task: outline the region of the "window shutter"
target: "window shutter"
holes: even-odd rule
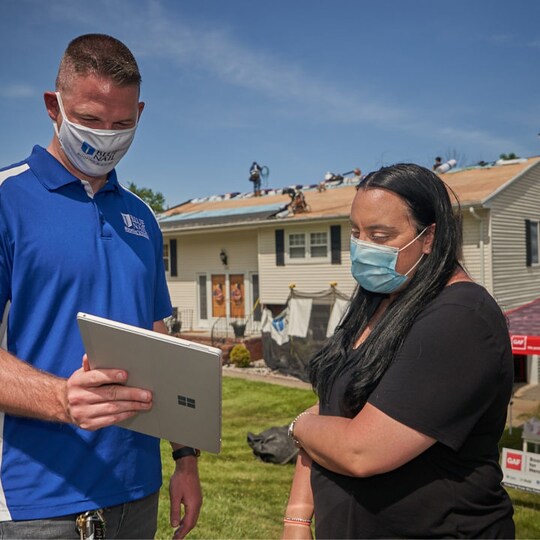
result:
[[[525,228],[526,256],[526,266],[532,266],[532,260],[531,237],[531,229],[532,225],[530,220],[526,219],[525,222]]]
[[[331,253],[331,264],[341,264],[341,225],[334,225],[330,227]]]
[[[285,249],[284,234],[284,229],[276,229],[275,232],[276,256],[276,266],[284,266],[285,264],[284,247]]]
[[[170,269],[170,276],[172,277],[178,276],[177,263],[177,243],[176,239],[171,239],[169,242]]]

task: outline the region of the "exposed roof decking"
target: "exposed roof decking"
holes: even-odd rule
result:
[[[233,224],[234,209],[238,210],[236,216],[238,222],[249,220],[249,216],[257,216],[259,220],[269,218],[268,213],[264,216],[264,209],[271,207],[277,208],[280,204],[284,210],[291,200],[288,195],[277,194],[258,197],[231,199],[219,201],[190,202],[165,212],[160,217],[161,223],[167,228],[177,225],[181,227],[195,221],[203,222],[205,218],[209,218],[211,213],[227,215],[227,219],[223,223]],[[349,216],[350,208],[357,189],[353,184],[326,189],[323,193],[313,189],[303,191],[306,202],[310,208],[309,212],[288,215],[286,219],[311,219],[337,216],[338,217]],[[200,214],[200,220],[197,219],[197,214]],[[278,210],[273,211],[274,215]]]
[[[161,214],[160,219],[163,228],[170,229],[222,224],[228,226],[249,221],[263,221],[284,219],[275,215],[279,212],[280,205],[284,210],[291,200],[288,194],[275,193],[254,197],[250,192],[226,199],[215,197],[202,201],[193,200],[170,209]],[[457,195],[462,206],[481,205],[500,190],[532,166],[540,161],[540,157],[532,157],[521,163],[460,169],[440,175],[442,179]],[[334,217],[345,218],[349,215],[350,209],[356,190],[356,185],[349,183],[327,188],[321,192],[312,188],[302,190],[310,211],[301,213],[287,215],[285,219],[289,220],[321,219]]]
[[[458,197],[462,205],[470,205],[481,204],[485,202],[501,188],[522,173],[531,166],[540,161],[540,157],[528,158],[525,163],[521,163],[493,166],[477,167],[459,170],[440,175],[445,183],[451,187]]]

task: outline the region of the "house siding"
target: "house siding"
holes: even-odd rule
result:
[[[274,227],[259,229],[259,263],[261,302],[267,304],[285,304],[290,292],[289,285],[294,284],[298,290],[309,293],[323,290],[329,287],[331,283],[337,283],[337,288],[348,296],[354,292],[355,282],[350,273],[349,234],[350,226],[347,220],[332,222],[294,224],[284,223],[278,224]],[[291,233],[306,233],[324,231],[328,231],[328,261],[322,262],[289,262],[285,256],[285,264],[281,266],[276,266],[276,256],[275,233],[276,229],[283,229],[286,237]],[[330,225],[341,225],[341,264],[331,264],[330,255]]]
[[[490,232],[491,226],[489,210],[475,209],[475,213],[479,220],[466,207],[462,213],[463,252],[462,255],[462,261],[466,270],[475,281],[483,285],[493,295],[492,255],[491,252],[491,237]]]
[[[524,173],[519,179],[494,196],[490,203],[492,211],[493,259],[493,273],[495,277],[493,287],[494,296],[504,310],[514,308],[540,297],[540,264],[526,267],[525,219],[540,221],[540,164],[537,164]]]

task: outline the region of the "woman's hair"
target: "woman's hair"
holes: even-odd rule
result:
[[[417,316],[443,289],[458,265],[461,252],[461,229],[459,209],[454,213],[446,184],[435,174],[427,169],[414,164],[396,164],[371,173],[358,185],[358,190],[385,189],[398,195],[408,205],[418,233],[431,224],[435,224],[434,236],[431,253],[422,259],[408,285],[388,307],[367,338],[358,349],[353,351],[354,345],[385,295],[376,294],[357,287],[347,312],[333,335],[311,360],[308,368],[311,382],[321,401],[327,402],[332,387],[338,376],[346,370],[352,370],[352,376],[345,391],[343,406],[347,414],[354,415],[361,409],[387,369],[394,359]]]
[[[70,42],[61,60],[56,81],[56,91],[66,92],[70,87],[75,76],[94,75],[112,80],[115,85],[120,86],[140,85],[142,80],[136,60],[130,50],[120,40],[104,34],[85,34],[74,39]]]

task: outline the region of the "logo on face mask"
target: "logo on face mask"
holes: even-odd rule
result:
[[[144,220],[136,217],[130,214],[121,213],[123,221],[125,226],[124,228],[126,232],[149,239],[146,229]]]
[[[84,154],[92,156],[95,152],[96,150],[92,146],[85,142],[83,142],[82,146],[81,144],[81,149]]]

